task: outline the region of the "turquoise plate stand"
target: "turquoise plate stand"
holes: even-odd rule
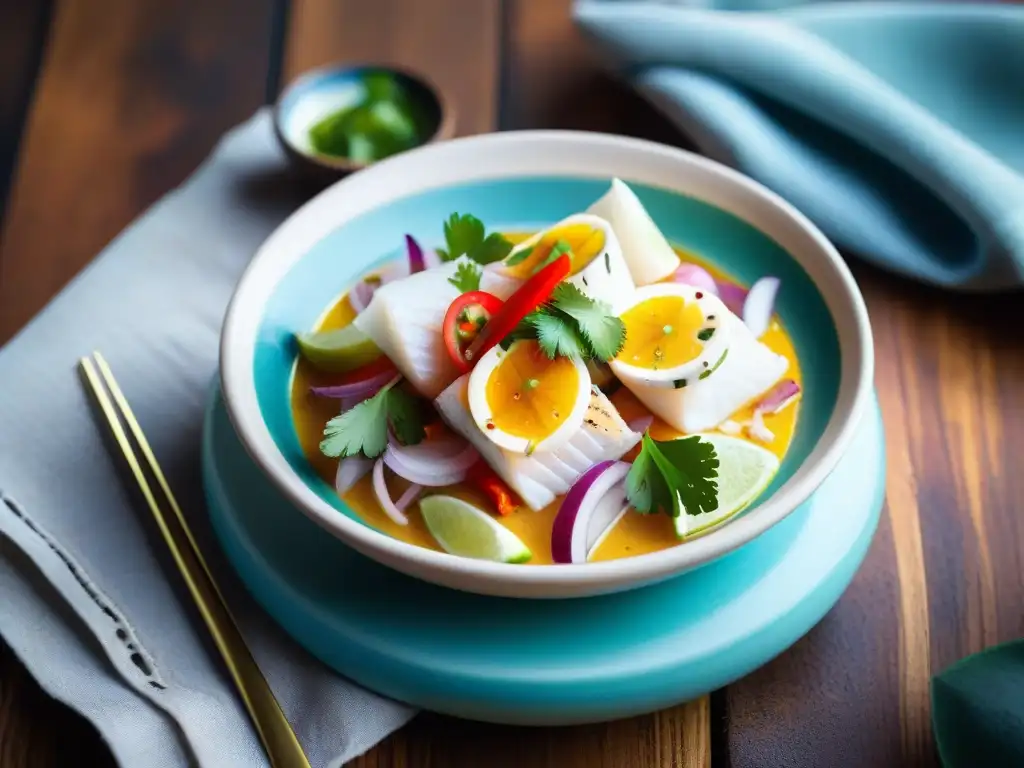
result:
[[[688,700],[729,683],[769,661],[812,628],[837,601],[863,559],[877,525],[884,494],[884,440],[877,401],[872,405],[848,454],[811,499],[781,523],[736,552],[698,570],[656,585],[608,596],[552,601],[498,599],[448,590],[398,574],[355,553],[291,507],[257,469],[240,444],[215,391],[207,417],[203,450],[204,480],[214,527],[227,555],[255,598],[296,640],[331,667],[368,688],[427,709],[476,720],[549,725],[607,720],[648,712]]]

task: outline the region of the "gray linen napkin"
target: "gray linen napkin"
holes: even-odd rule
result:
[[[289,177],[266,110],[229,134],[194,176],[129,227],[72,284],[0,352],[0,633],[46,690],[94,722],[122,767],[267,766],[261,747],[142,507],[125,483],[122,466],[112,458],[76,372],[77,359],[97,348],[105,354],[150,440],[239,619],[246,638],[314,766],[336,766],[369,748],[412,717],[414,710],[361,689],[310,657],[265,616],[226,566],[207,524],[200,480],[199,449],[203,409],[215,371],[219,328],[233,286],[261,242],[304,198]]]

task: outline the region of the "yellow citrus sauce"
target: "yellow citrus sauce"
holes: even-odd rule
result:
[[[500,353],[500,361],[487,379],[486,398],[492,414],[491,421],[496,429],[532,442],[538,442],[554,433],[566,420],[572,411],[580,384],[580,378],[575,366],[568,358],[560,357],[550,361],[534,340],[524,340],[514,344],[506,353]]]
[[[338,461],[321,455],[319,447],[325,423],[338,414],[339,401],[310,395],[310,386],[338,384],[338,376],[317,371],[300,358],[293,378],[291,400],[295,426],[301,447],[318,474],[333,486]],[[663,514],[647,515],[628,512],[605,538],[591,560],[603,561],[663,550],[681,543],[675,536],[671,520]],[[426,528],[415,504],[407,510],[409,526],[398,526],[380,510],[368,475],[342,498],[367,523],[382,532],[404,541],[436,550],[440,549]],[[550,541],[553,521],[560,503],[559,499],[543,510],[535,512],[524,506],[511,515],[499,518],[500,522],[519,537],[534,555],[528,564],[552,564]],[[782,458],[788,449],[794,434],[800,406],[799,401],[780,412],[763,416],[765,425],[776,437],[768,445],[758,444]],[[789,361],[789,367],[785,375],[802,385],[801,369],[790,338],[776,318],[759,341]],[[649,413],[624,386],[609,397],[626,422]],[[318,331],[342,327],[353,320],[354,314],[347,298],[343,298],[328,310],[318,325]],[[484,509],[493,507],[482,494],[470,487],[461,485],[434,490],[457,496]],[[649,431],[655,440],[669,440],[682,435],[656,417]],[[729,278],[704,262],[696,255],[676,248],[683,261],[701,264],[717,278]],[[752,402],[731,416],[732,420],[741,423],[748,421],[754,412]],[[397,498],[409,484],[398,478],[388,480],[392,498]],[[514,242],[525,241],[527,235],[507,235]],[[635,450],[624,459],[632,460]]]
[[[626,341],[616,359],[637,367],[654,370],[675,368],[692,360],[699,355],[705,344],[697,337],[704,324],[704,316],[696,303],[688,303],[680,296],[663,296],[648,299],[629,309],[620,316],[626,328]]]
[[[507,269],[508,274],[518,279],[525,279],[533,274],[547,259],[557,244],[561,242],[570,249],[572,262],[570,274],[575,274],[584,268],[604,250],[605,240],[604,232],[587,224],[573,224],[550,229],[541,237],[523,261]],[[512,241],[522,241],[527,238],[521,235]]]

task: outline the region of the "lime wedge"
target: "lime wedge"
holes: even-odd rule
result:
[[[325,331],[295,334],[301,354],[315,367],[321,370],[331,372],[345,372],[354,370],[373,361],[383,353],[372,340],[355,326],[350,324],[341,328]]]
[[[453,555],[515,564],[527,562],[533,555],[519,538],[489,515],[461,499],[444,495],[433,495],[421,499],[419,504],[422,515],[430,532],[445,551]]]
[[[715,433],[699,434],[699,438],[714,445],[720,463],[718,474],[718,507],[714,510],[697,515],[682,514],[673,520],[678,538],[687,538],[718,524],[741,511],[757,498],[769,484],[779,468],[779,459],[771,452],[746,440]]]

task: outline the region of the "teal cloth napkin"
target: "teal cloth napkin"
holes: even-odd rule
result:
[[[803,3],[798,0],[695,0],[691,2],[636,0],[580,0],[574,7],[576,22],[614,69],[690,135],[703,152],[750,175],[792,202],[843,248],[874,263],[924,282],[955,289],[988,291],[1022,287],[1024,275],[1024,6],[857,2]]]
[[[934,732],[944,768],[1019,768],[1024,765],[1024,639],[990,648],[961,660],[934,678],[931,687]]]

